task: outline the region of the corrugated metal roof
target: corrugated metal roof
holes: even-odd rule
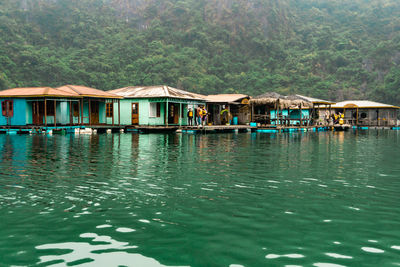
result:
[[[16,88],[8,89],[1,91],[0,92],[0,97],[33,97],[44,96],[65,97],[80,97],[76,93],[72,93],[49,87],[27,87],[25,88]]]
[[[80,96],[94,97],[105,98],[120,98],[120,96],[115,94],[97,89],[84,86],[74,85],[66,85],[59,87],[56,89],[66,92],[74,94]]]
[[[249,98],[249,96],[248,95],[240,94],[218,94],[216,95],[210,95],[206,96],[206,98],[207,102],[222,103],[236,102],[240,102],[243,98]]]
[[[300,99],[302,99],[306,101],[310,102],[314,104],[333,104],[334,102],[323,100],[311,97],[304,96],[302,95],[296,94],[293,96],[296,96]]]
[[[165,86],[131,86],[113,90],[107,92],[127,98],[154,98],[165,97],[185,99],[200,100],[205,100],[205,96],[198,94],[189,92],[164,85]]]
[[[254,99],[259,99],[270,98],[283,99],[287,97],[276,92],[266,92],[266,93],[259,95],[253,98]]]
[[[344,101],[336,103],[337,104],[332,105],[332,108],[350,108],[354,107],[359,108],[399,108],[399,107],[381,103],[372,101],[364,100],[347,100],[349,101]]]

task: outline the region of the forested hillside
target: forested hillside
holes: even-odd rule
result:
[[[147,85],[164,84],[204,94],[235,92],[257,95],[267,91],[275,91],[285,94],[298,93],[333,100],[350,99],[370,99],[400,105],[400,1],[396,0],[1,0],[0,5],[0,89],[27,86],[57,86],[68,83],[85,85],[108,90],[130,85]]]

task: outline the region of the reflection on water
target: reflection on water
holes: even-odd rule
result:
[[[86,266],[301,266],[383,266],[400,264],[400,208],[398,204],[400,169],[399,133],[394,131],[361,131],[353,132],[275,134],[161,135],[116,134],[49,136],[0,136],[0,238],[0,262],[6,265],[24,266],[38,264],[49,266],[81,265]]]
[[[128,266],[134,264],[137,266],[165,266],[153,259],[134,253],[129,253],[123,250],[135,249],[138,246],[128,246],[128,242],[119,242],[108,236],[100,236],[94,233],[87,233],[79,235],[82,238],[91,239],[90,242],[71,242],[52,244],[40,245],[35,248],[41,250],[57,251],[65,252],[61,255],[53,256],[41,256],[39,264],[50,264],[54,266],[76,265],[79,264],[87,266]]]

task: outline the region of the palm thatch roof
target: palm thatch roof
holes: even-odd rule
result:
[[[301,107],[311,108],[313,107],[313,103],[307,99],[299,95],[290,95],[286,97],[286,99],[291,101],[292,105],[293,106],[298,107],[302,106]]]
[[[265,105],[272,106],[276,109],[277,108],[282,109],[297,108],[301,107],[310,108],[312,108],[314,104],[306,99],[301,98],[295,95],[287,96],[285,96],[275,92],[268,92],[261,95],[255,97],[251,99],[251,103],[258,105]]]

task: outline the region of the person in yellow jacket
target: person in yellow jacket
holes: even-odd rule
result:
[[[202,125],[204,126],[206,122],[208,113],[204,106],[202,106],[201,111]]]
[[[187,111],[188,125],[191,126],[193,125],[193,112],[192,108],[189,108],[188,113]]]

